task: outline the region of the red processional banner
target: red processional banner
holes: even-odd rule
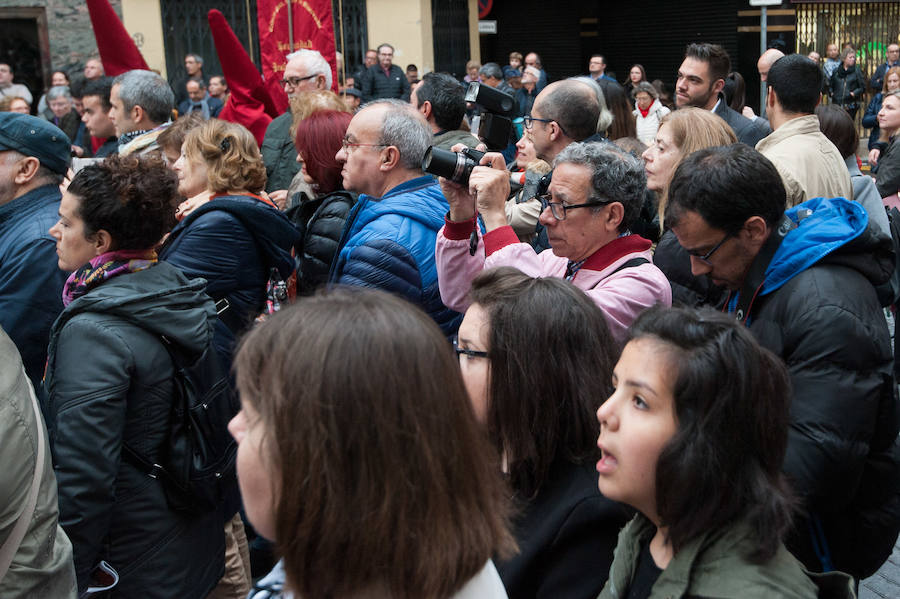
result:
[[[331,0],[257,0],[257,8],[260,51],[263,75],[270,90],[275,87],[282,88],[280,83],[283,78],[287,55],[301,49],[309,49],[319,51],[332,68],[332,90],[338,92],[336,67],[335,42]],[[288,30],[292,24],[292,32]]]

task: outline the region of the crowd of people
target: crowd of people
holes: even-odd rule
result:
[[[229,101],[225,78],[204,76],[202,56],[185,56],[186,77],[171,85],[154,71],[136,70],[105,78],[100,60],[89,60],[80,78],[56,72],[37,116],[30,115],[33,98],[0,63],[0,267],[0,496],[0,597],[455,598],[848,597],[888,559],[900,532],[900,402],[888,315],[900,304],[899,229],[888,213],[900,189],[900,49],[893,43],[871,82],[878,129],[866,158],[878,171],[862,173],[855,116],[866,90],[852,52],[829,45],[826,60],[769,49],[757,64],[768,89],[762,116],[744,109],[743,80],[720,45],[691,43],[678,69],[674,98],[637,63],[620,84],[600,54],[590,57],[587,75],[554,81],[535,53],[511,53],[508,64],[469,62],[464,79],[395,66],[390,43],[367,52],[363,67],[349,74],[339,65],[335,94],[332,67],[316,50],[288,54],[281,83],[291,105],[257,137],[241,123],[217,118]],[[211,459],[221,445],[225,461],[203,480],[178,476]],[[427,158],[444,149],[456,166],[436,176]],[[500,91],[467,100],[469,87]]]

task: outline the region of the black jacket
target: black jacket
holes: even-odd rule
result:
[[[634,513],[630,509],[603,496],[597,488],[598,476],[592,464],[577,465],[559,459],[551,468],[548,479],[534,498],[526,503],[515,523],[515,533],[520,552],[509,561],[497,561],[496,565],[510,599],[550,598],[595,599],[607,580],[619,531]]]
[[[304,193],[299,204],[287,212],[288,217],[300,233],[300,240],[296,246],[297,274],[297,293],[310,294],[327,282],[331,266],[334,260],[349,213],[356,201],[357,194],[345,191],[337,191],[310,200]]]
[[[723,119],[733,130],[739,142],[743,143],[751,147],[755,147],[757,143],[771,132],[771,128],[765,119],[759,118],[752,120],[747,118],[729,107],[725,99],[724,94],[720,93],[719,98],[718,105],[713,112]]]
[[[121,578],[111,597],[205,598],[224,573],[223,514],[218,510],[197,516],[169,510],[161,482],[143,474],[120,456],[123,442],[152,460],[161,462],[170,425],[174,372],[171,358],[159,337],[164,334],[190,356],[199,357],[211,343],[215,311],[211,301],[203,294],[204,280],[189,280],[170,264],[159,263],[149,269],[112,278],[71,303],[55,322],[51,334],[46,381],[48,400],[45,410],[59,492],[60,522],[72,542],[79,592],[85,589],[91,569],[102,559],[111,564]]]
[[[391,98],[409,101],[410,97],[410,85],[403,70],[395,64],[390,67],[390,76],[386,76],[380,65],[376,64],[369,68],[365,73],[362,84],[363,102],[384,98]]]
[[[833,103],[847,108],[858,107],[865,89],[865,79],[858,67],[847,70],[841,65],[836,68],[832,74],[830,81],[830,94]]]
[[[900,189],[900,146],[897,136],[887,144],[879,144],[879,147],[883,147],[878,163],[876,185],[880,195],[884,198],[897,193]]]
[[[227,299],[230,314],[222,316],[216,323],[214,344],[225,365],[230,368],[237,329],[249,324],[263,310],[267,283],[274,266],[286,281],[295,267],[290,252],[298,236],[297,231],[281,212],[259,200],[248,196],[223,196],[206,203],[189,214],[174,228],[160,253],[160,258],[178,267],[189,277],[207,279],[206,291],[214,300]]]
[[[820,520],[835,568],[861,578],[871,575],[890,554],[900,529],[900,413],[893,378],[890,338],[874,286],[888,279],[894,266],[891,240],[871,227],[866,228],[865,212],[857,203],[841,199],[832,200],[812,199],[787,211],[788,216],[810,207],[814,212],[786,236],[773,258],[768,241],[754,261],[740,295],[747,299],[763,284],[750,306],[743,311],[750,329],[762,345],[783,359],[790,373],[793,389],[788,447],[783,468],[810,517],[798,517],[786,546],[812,571],[822,571],[822,565],[813,549],[809,523]],[[855,238],[843,233],[849,229],[834,218],[821,216],[828,205],[856,215],[838,218],[853,223]],[[742,305],[733,293],[726,304],[729,311],[740,315]]]

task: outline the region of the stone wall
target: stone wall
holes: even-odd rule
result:
[[[52,68],[65,70],[71,73],[80,71],[87,59],[98,52],[86,2],[82,0],[0,0],[0,8],[37,7],[44,7],[46,13]],[[110,0],[111,4],[121,17],[121,0]]]

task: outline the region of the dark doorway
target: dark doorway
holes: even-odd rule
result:
[[[432,23],[434,58],[435,63],[434,70],[438,72],[446,72],[461,80],[465,74],[465,64],[470,59],[468,12],[468,2],[464,0],[432,0]]]
[[[335,27],[335,37],[337,50],[342,52],[344,57],[345,71],[348,76],[353,74],[364,62],[365,53],[368,47],[366,1],[362,0],[333,0],[332,5],[333,20]]]
[[[34,114],[39,97],[44,93],[45,85],[49,83],[50,71],[51,67],[45,8],[0,8],[0,61],[10,65],[14,75],[14,82],[24,84],[33,95],[32,112]]]
[[[166,68],[170,85],[186,76],[184,65],[184,56],[189,53],[199,54],[203,59],[203,74],[206,78],[223,73],[215,48],[207,18],[209,10],[215,8],[221,11],[235,34],[258,68],[260,67],[256,4],[256,0],[249,1],[195,0],[188,2],[181,0],[161,0],[160,4],[165,42]]]

